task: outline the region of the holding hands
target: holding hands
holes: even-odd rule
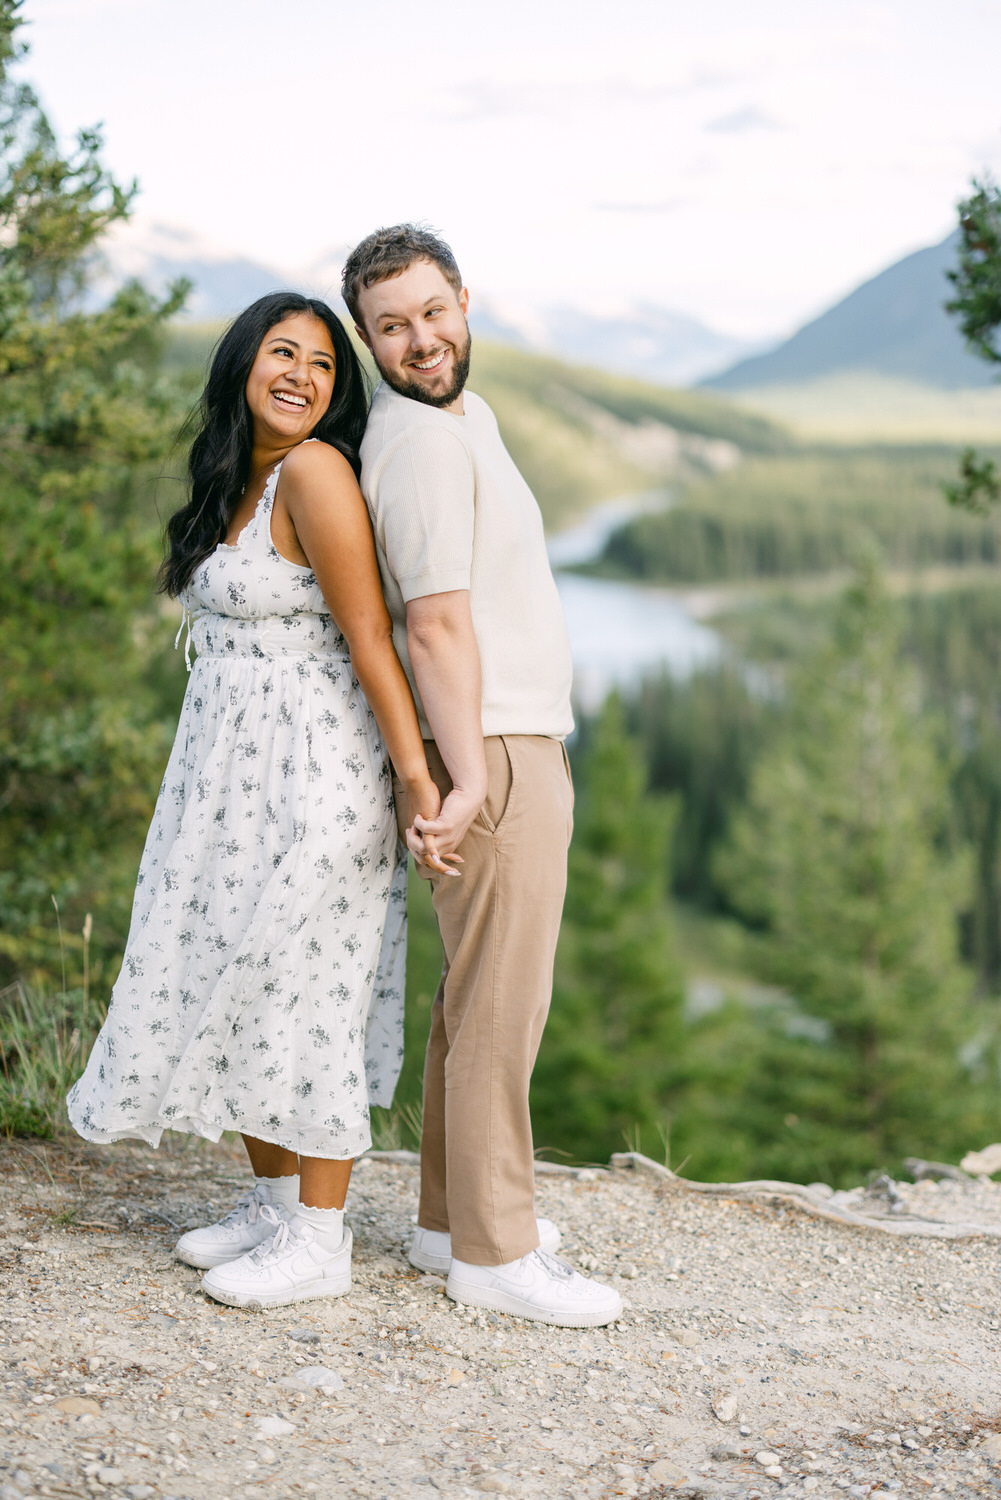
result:
[[[405,832],[407,847],[414,858],[423,879],[436,874],[459,876],[459,870],[450,867],[446,860],[462,863],[461,857],[452,853],[453,845],[442,851],[435,837],[442,808],[440,793],[430,777],[426,775],[416,780],[405,782],[409,816],[409,822]]]
[[[460,871],[454,867],[464,862],[457,850],[483,804],[483,795],[454,785],[434,817],[428,817],[418,812],[406,833],[407,844],[419,867],[423,867],[433,874],[459,875]]]

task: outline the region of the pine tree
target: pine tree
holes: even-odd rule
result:
[[[536,1145],[603,1162],[627,1141],[652,1152],[658,1148],[658,1131],[669,1125],[681,1076],[683,986],[673,945],[667,896],[668,857],[674,809],[668,800],[648,792],[646,771],[638,746],[626,735],[621,702],[612,696],[574,760],[578,790],[569,865],[568,894],[557,957],[552,1007],[533,1080],[532,1095]]]
[[[955,296],[946,304],[946,310],[957,315],[970,349],[992,364],[1001,364],[1001,190],[997,183],[988,178],[982,181],[974,180],[971,193],[958,204],[960,243],[958,268],[947,273],[955,288]],[[980,457],[973,448],[966,449],[961,458],[959,483],[945,486],[950,503],[978,514],[987,514],[1001,499],[1001,474],[994,459]]]
[[[86,297],[101,234],[128,214],[136,187],[122,187],[101,167],[99,135],[82,130],[70,155],[63,154],[31,88],[10,76],[19,56],[20,0],[0,0],[0,526],[4,535],[5,567],[0,576],[0,803],[0,985],[6,977],[59,974],[52,898],[59,900],[69,929],[79,933],[87,909],[95,912],[95,959],[112,958],[124,935],[131,881],[165,748],[161,709],[147,674],[148,640],[164,638],[165,624],[152,602],[158,529],[148,479],[171,445],[183,409],[181,391],[158,372],[164,324],[184,299],[181,284],[159,302],[136,283],[127,284],[99,311],[88,310]]]
[[[972,979],[957,958],[957,913],[967,894],[969,866],[941,843],[947,812],[946,770],[921,707],[917,681],[901,659],[897,633],[877,573],[867,568],[844,597],[832,642],[801,669],[790,683],[787,724],[755,768],[748,805],[737,819],[720,870],[736,906],[761,929],[762,975],[785,988],[796,1004],[792,1025],[772,1025],[770,1045],[759,1055],[759,1072],[734,1110],[759,1137],[761,1168],[845,1180],[866,1169],[893,1169],[905,1154],[945,1157],[976,1141],[992,1110],[967,1064],[979,1021],[971,996]]]

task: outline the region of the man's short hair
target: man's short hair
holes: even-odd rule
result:
[[[379,282],[398,276],[418,260],[428,260],[438,267],[458,296],[462,286],[461,274],[451,248],[430,230],[411,223],[397,225],[378,229],[361,241],[349,255],[342,274],[342,295],[356,323],[361,323],[358,299],[361,290]]]

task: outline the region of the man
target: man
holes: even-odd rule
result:
[[[425,1068],[421,1200],[411,1262],[422,1269],[448,1271],[447,1290],[452,1299],[565,1326],[596,1326],[616,1319],[623,1307],[616,1291],[586,1279],[548,1253],[560,1242],[556,1226],[534,1218],[534,1153],[528,1104],[529,1082],[550,1000],[553,961],[566,885],[566,855],[572,823],[572,792],[563,740],[571,729],[569,644],[536,501],[503,446],[490,408],[465,388],[469,365],[468,295],[449,247],[428,232],[406,224],[374,232],[351,253],[344,270],[343,296],[381,373],[362,447],[362,486],[370,510],[397,649],[415,691],[431,772],[444,800],[437,820],[416,822],[410,846],[432,881],[433,901],[444,950],[443,974],[433,1008]]]

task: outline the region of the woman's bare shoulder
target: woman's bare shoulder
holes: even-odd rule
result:
[[[317,484],[357,487],[357,479],[351,465],[345,456],[331,445],[321,440],[303,442],[291,450],[283,461],[282,477],[291,481],[296,489],[305,489]]]

